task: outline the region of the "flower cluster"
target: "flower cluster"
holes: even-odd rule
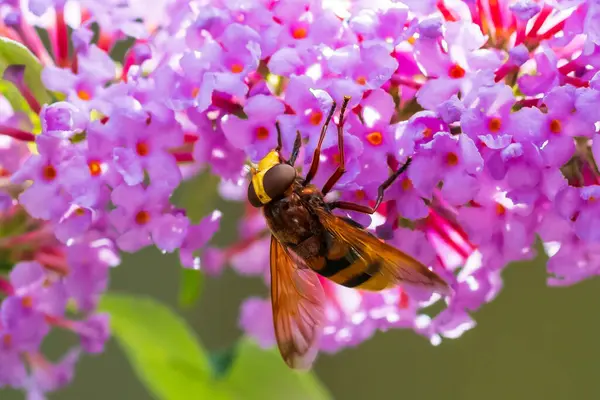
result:
[[[183,179],[205,169],[221,177],[220,192],[224,198],[246,201],[246,160],[256,162],[277,144],[275,122],[281,125],[284,151],[289,152],[298,131],[304,142],[297,165],[306,173],[325,116],[333,101],[352,96],[344,127],[346,172],[334,188],[336,196],[346,201],[373,205],[379,185],[410,156],[412,166],[386,193],[385,201],[375,215],[348,214],[389,242],[426,264],[450,283],[455,293],[450,298],[420,298],[397,287],[377,294],[350,290],[323,279],[327,300],[322,350],[334,351],[363,342],[379,330],[408,327],[438,345],[443,338],[454,338],[476,325],[470,314],[495,298],[502,288],[501,271],[511,262],[534,258],[536,239],[540,238],[548,255],[549,285],[570,285],[597,274],[600,266],[600,234],[595,227],[600,215],[598,118],[593,110],[600,102],[598,1],[475,0],[333,1],[301,0],[170,0],[155,15],[132,4],[99,6],[93,1],[67,2],[78,5],[69,53],[64,1],[30,1],[31,10],[50,34],[53,58],[33,34],[27,12],[10,2],[0,9],[0,33],[27,45],[45,65],[41,80],[57,101],[41,106],[24,83],[20,66],[9,67],[5,73],[39,116],[40,132],[5,102],[0,115],[2,189],[0,250],[10,269],[9,279],[0,281],[3,294],[0,325],[0,383],[47,392],[69,379],[76,352],[52,370],[38,351],[41,340],[51,327],[68,328],[80,334],[84,351],[99,351],[108,333],[105,317],[94,313],[97,298],[106,286],[108,266],[118,264],[118,251],[133,252],[152,244],[166,252],[179,251],[182,266],[217,273],[227,264],[244,274],[268,277],[268,232],[261,214],[249,206],[239,226],[240,242],[228,248],[205,247],[200,264],[195,252],[205,246],[220,224],[218,210],[195,225],[169,199]],[[252,297],[242,305],[240,324],[265,347],[274,345],[270,300]],[[322,145],[321,166],[313,183],[322,186],[340,162],[334,125]],[[136,39],[119,64],[109,54],[127,36]],[[72,298],[83,319],[66,317]],[[445,310],[430,316],[429,305],[445,300]]]
[[[541,240],[548,255],[549,285],[569,285],[597,274],[599,257],[595,222],[600,215],[597,203],[599,142],[595,137],[599,119],[592,110],[599,103],[598,40],[592,26],[599,5],[591,1],[380,1],[375,2],[259,1],[179,4],[178,19],[169,25],[169,46],[180,50],[166,50],[161,39],[155,43],[166,56],[154,71],[154,79],[163,81],[169,106],[187,116],[202,132],[194,148],[194,159],[222,177],[222,194],[241,200],[245,199],[244,160],[257,161],[276,145],[275,121],[282,126],[284,151],[290,149],[297,130],[305,142],[298,164],[306,172],[325,115],[333,99],[340,105],[343,95],[352,96],[345,127],[346,173],[334,188],[342,200],[373,205],[379,185],[410,156],[411,168],[386,193],[386,201],[374,217],[350,213],[355,220],[374,229],[378,235],[427,264],[448,281],[455,291],[442,312],[432,316],[428,307],[440,298],[420,299],[397,288],[380,293],[361,293],[322,280],[328,299],[322,349],[330,352],[362,342],[376,331],[397,327],[409,327],[438,345],[443,337],[452,338],[476,325],[470,314],[496,297],[502,287],[501,270],[511,262],[535,258],[537,237]],[[207,271],[218,272],[220,266],[230,264],[242,274],[259,274],[268,282],[268,239],[262,215],[249,208],[239,230],[242,242],[228,249],[207,249]],[[269,299],[251,298],[241,308],[241,326],[266,347],[274,344]],[[323,184],[340,161],[333,127],[324,140],[320,169],[314,183]]]
[[[56,100],[42,105],[35,96],[35,89],[26,84],[26,71],[23,65],[10,65],[2,75],[28,103],[24,109],[15,108],[8,91],[0,99],[0,256],[2,260],[0,282],[0,385],[26,389],[31,398],[44,398],[44,393],[61,388],[71,380],[80,353],[100,353],[110,335],[109,315],[97,312],[99,298],[107,288],[110,268],[120,264],[120,251],[134,252],[153,243],[164,252],[179,251],[182,265],[197,268],[199,258],[193,253],[208,241],[219,225],[220,214],[216,212],[197,224],[191,224],[184,211],[170,205],[169,198],[182,179],[177,150],[185,147],[186,137],[172,110],[154,100],[153,88],[144,82],[143,73],[130,71],[149,57],[149,47],[143,42],[137,43],[128,50],[122,65],[112,59],[108,53],[122,40],[143,28],[130,18],[120,21],[106,15],[111,9],[93,8],[91,3],[81,2],[80,18],[71,37],[75,52],[69,55],[66,16],[62,1],[47,11],[48,3],[31,1],[28,9],[3,7],[4,23],[0,28],[10,38],[24,43],[45,65],[40,79]],[[56,363],[45,358],[39,348],[51,329],[64,329],[79,335],[81,342]],[[53,58],[32,31],[31,21],[45,24],[46,18],[29,20],[30,12],[40,15],[53,14],[55,22],[43,26],[51,33]],[[114,25],[102,24],[101,40],[93,44],[91,26],[107,19]]]

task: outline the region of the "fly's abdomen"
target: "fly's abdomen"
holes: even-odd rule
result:
[[[338,284],[351,288],[375,291],[381,290],[389,286],[389,282],[382,277],[379,273],[383,265],[383,259],[376,257],[368,257],[359,249],[354,248],[343,242],[332,237],[329,233],[325,233],[326,237],[323,244],[321,255],[312,258],[309,262],[310,267],[316,272],[322,276],[327,278]]]

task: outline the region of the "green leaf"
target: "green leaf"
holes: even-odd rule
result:
[[[192,269],[180,268],[181,273],[180,274],[179,305],[182,307],[191,307],[199,299],[202,289],[204,281],[204,276],[201,271]]]
[[[251,400],[323,400],[332,398],[327,390],[311,372],[302,372],[289,369],[276,349],[265,351],[248,338],[242,338],[236,347],[234,361],[228,373],[223,380],[224,385],[234,394],[236,399]]]
[[[21,44],[5,37],[0,37],[0,77],[4,72],[5,68],[11,65],[25,65],[25,81],[35,97],[40,104],[50,103],[51,99],[50,95],[43,85],[41,78],[42,65],[36,57],[31,51]]]
[[[224,377],[226,375],[233,364],[237,355],[237,346],[236,345],[220,350],[214,351],[210,353],[210,359],[213,370],[215,377],[220,378]]]
[[[208,356],[191,330],[182,319],[168,308],[152,299],[114,293],[105,295],[101,302],[100,309],[111,314],[111,330],[124,351],[138,377],[156,398],[167,400],[188,400],[192,398],[217,400],[230,398],[225,387],[215,384]]]

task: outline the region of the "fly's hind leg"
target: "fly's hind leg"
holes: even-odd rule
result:
[[[405,164],[396,171],[381,184],[378,189],[378,195],[375,206],[371,207],[343,201],[334,201],[328,204],[331,210],[337,208],[346,210],[359,212],[367,214],[371,214],[375,213],[378,208],[383,200],[385,190],[391,186],[392,184],[408,167],[410,165],[411,159],[409,158]]]

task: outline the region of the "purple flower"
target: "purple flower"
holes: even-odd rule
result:
[[[67,100],[79,109],[89,111],[94,108],[98,108],[102,109],[102,103],[106,101],[105,97],[110,93],[110,89],[105,89],[104,86],[116,77],[115,64],[108,54],[96,46],[92,44],[85,54],[80,55],[78,59],[78,73],[74,74],[69,70],[51,66],[44,69],[42,73],[42,78],[43,82],[48,89],[62,93],[67,95]]]
[[[65,289],[68,294],[69,298],[74,300],[78,310],[85,312],[91,312],[96,309],[100,296],[108,289],[109,273],[109,268],[117,266],[120,262],[116,249],[112,241],[105,239],[100,239],[87,243],[78,243],[68,247],[67,258],[70,267],[70,271],[64,280]]]
[[[419,156],[415,156],[413,163],[408,175],[416,188],[429,197],[440,180],[444,182],[441,191],[442,196],[451,204],[463,204],[471,200],[478,190],[477,177],[483,166],[483,160],[473,141],[465,135],[461,135],[457,138],[445,132],[441,132],[434,135],[433,139],[430,143],[422,145]]]
[[[387,80],[389,80],[398,67],[398,62],[390,54],[388,49],[382,44],[375,42],[366,42],[359,46],[354,44],[345,46],[338,49],[327,59],[327,67],[332,73],[347,77],[353,81],[357,89],[361,91],[380,88]]]
[[[32,380],[27,384],[28,398],[37,398],[35,397],[44,398],[45,393],[55,391],[64,387],[72,381],[75,372],[75,368],[80,356],[80,351],[76,348],[66,353],[60,361],[54,364],[44,359],[40,354],[36,354],[30,357],[32,366]]]
[[[141,183],[144,177],[145,170],[153,181],[161,182],[163,186],[173,189],[178,185],[181,179],[181,173],[173,156],[168,153],[167,149],[181,144],[183,140],[183,135],[178,125],[173,124],[174,120],[169,116],[164,123],[153,115],[149,116],[142,113],[128,113],[115,116],[109,120],[110,128],[120,130],[125,129],[129,134],[121,137],[123,147],[117,147],[113,149],[113,160],[115,167],[128,185],[135,185]]]
[[[444,38],[448,46],[448,53],[443,53],[436,39],[419,38],[415,45],[415,57],[417,62],[421,64],[427,76],[433,77],[418,91],[417,98],[420,104],[427,109],[433,109],[441,102],[447,100],[453,95],[460,91],[463,95],[467,95],[469,90],[482,84],[476,81],[482,80],[487,83],[491,83],[491,77],[488,73],[500,66],[501,60],[496,52],[486,49],[480,49],[486,41],[478,26],[472,23],[458,21],[446,23],[446,33]]]
[[[116,242],[120,249],[129,252],[134,252],[153,243],[165,251],[172,251],[183,243],[189,223],[186,218],[180,218],[176,215],[168,212],[170,189],[161,182],[157,182],[145,188],[141,185],[130,186],[123,184],[115,188],[110,197],[116,208],[109,215],[110,221],[117,231],[119,235]]]
[[[348,128],[351,133],[361,139],[366,153],[372,154],[385,161],[385,155],[393,152],[394,148],[395,134],[394,126],[390,126],[390,124],[394,110],[394,100],[389,94],[382,90],[378,89],[371,92],[362,103],[362,111],[360,117],[351,114],[348,118]]]
[[[460,119],[462,130],[468,135],[477,143],[482,142],[488,147],[493,149],[505,147],[511,141],[513,130],[522,128],[517,123],[513,123],[513,116],[511,109],[515,102],[514,96],[510,87],[506,85],[499,85],[495,86],[481,88],[478,94],[477,104],[472,108],[465,110]]]
[[[228,116],[228,118],[222,121],[222,128],[225,135],[230,144],[239,149],[244,149],[249,158],[253,161],[258,161],[277,145],[277,136],[275,128],[275,124],[278,115],[283,114],[284,106],[280,101],[273,97],[264,95],[256,95],[248,100],[243,109],[248,119],[242,119],[235,116]]]
[[[198,269],[198,268],[202,268],[201,258],[195,257],[194,252],[205,247],[209,241],[219,229],[220,225],[220,221],[222,214],[220,211],[216,210],[211,213],[211,215],[203,218],[198,224],[189,226],[183,241],[180,246],[180,259],[182,267]]]
[[[576,188],[569,186],[565,187],[556,194],[555,204],[557,212],[564,218],[574,221],[573,228],[576,235],[582,240],[589,243],[594,244],[600,241],[600,235],[595,227],[598,222],[599,215],[599,205],[597,200],[600,195],[600,185],[591,185],[581,188]]]
[[[198,139],[194,145],[194,149],[193,153],[194,159],[200,166],[205,166],[210,167],[212,172],[226,179],[237,179],[241,176],[246,156],[243,150],[234,145],[232,142],[228,141],[220,125],[213,126],[210,120],[204,115],[193,114],[193,121],[196,125],[198,130],[204,132]]]
[[[14,291],[14,295],[21,300],[23,313],[29,311],[39,313],[54,316],[62,316],[66,307],[67,301],[67,297],[64,285],[61,281],[57,280],[47,273],[45,269],[37,262],[21,262],[14,267],[10,274],[10,281]]]
[[[81,344],[82,347],[86,352],[94,354],[103,352],[104,346],[109,338],[110,331],[109,328],[109,314],[98,314],[90,317],[86,320],[73,323],[72,329],[80,336]]]
[[[425,309],[443,299],[411,286],[370,293],[344,288],[324,278],[326,319],[320,349],[331,353],[358,344],[387,329],[410,329],[435,345],[475,327],[479,309],[502,293],[501,271],[510,263],[535,257],[534,239],[540,237],[548,257],[548,285],[571,285],[599,274],[600,249],[597,231],[600,143],[597,135],[600,61],[597,2],[572,0],[543,4],[523,0],[476,5],[474,1],[379,1],[327,4],[313,1],[267,2],[261,0],[221,1],[200,5],[178,0],[148,8],[139,2],[79,2],[90,14],[69,38],[61,1],[30,1],[36,14],[53,8],[56,20],[35,22],[50,27],[51,56],[31,30],[18,3],[5,4],[6,31],[23,42],[44,65],[43,83],[53,95],[43,106],[24,82],[23,67],[10,67],[4,77],[22,94],[28,112],[15,111],[7,100],[0,99],[0,179],[0,225],[12,228],[0,238],[14,267],[0,285],[3,297],[0,317],[0,384],[24,388],[37,398],[70,382],[78,351],[101,352],[109,335],[108,316],[96,314],[97,300],[107,288],[109,269],[120,263],[119,251],[134,252],[152,243],[164,252],[178,251],[182,267],[202,269],[211,276],[230,266],[243,275],[259,275],[269,284],[269,232],[261,212],[248,206],[238,226],[239,240],[224,249],[210,243],[220,225],[221,213],[215,210],[195,224],[169,201],[181,181],[204,171],[218,176],[218,194],[228,201],[246,201],[246,161],[257,161],[277,145],[276,122],[281,126],[284,157],[289,155],[298,131],[303,143],[296,164],[305,175],[333,100],[340,106],[344,96],[350,96],[343,129],[346,171],[328,197],[374,207],[380,184],[410,158],[410,167],[385,192],[384,201],[373,215],[335,210],[335,214],[350,218],[434,270],[452,287],[441,312],[431,317]],[[240,327],[266,348],[275,345],[270,300],[251,298],[242,305]],[[80,346],[54,366],[38,351],[42,339],[55,326],[79,335]],[[339,165],[338,108],[322,143],[319,170],[312,183],[321,187]],[[116,61],[109,54],[123,35],[140,38]],[[78,319],[65,316],[67,301],[78,309]],[[92,33],[92,24],[100,25],[99,40]]]
[[[30,156],[12,177],[12,181],[18,184],[33,179],[33,184],[19,196],[19,201],[33,217],[48,220],[54,219],[64,214],[68,206],[67,202],[58,194],[64,170],[63,161],[72,150],[65,146],[62,140],[48,136],[42,135],[37,138],[36,143],[39,154]]]

